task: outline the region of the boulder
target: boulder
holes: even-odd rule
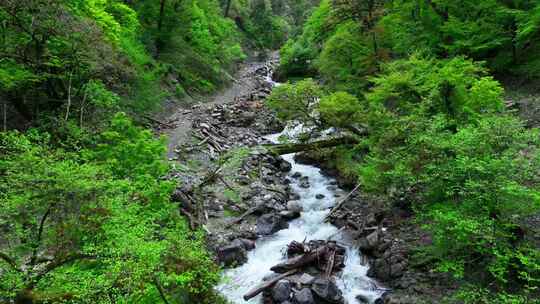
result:
[[[306,189],[310,187],[310,184],[308,180],[306,178],[305,180],[301,180],[299,183],[299,185],[301,188],[305,188]]]
[[[293,297],[294,303],[299,304],[316,304],[312,293],[310,289],[308,288],[304,288],[299,291],[295,293]]]
[[[292,178],[298,179],[298,178],[302,177],[302,174],[299,172],[295,172],[292,174]]]
[[[294,192],[290,193],[289,194],[289,198],[292,200],[299,200],[301,199],[300,195]]]
[[[354,298],[356,299],[358,303],[363,304],[369,304],[370,302],[369,298],[366,296],[362,295],[358,295]]]
[[[247,261],[247,251],[243,242],[237,239],[232,242],[228,245],[222,247],[217,249],[217,255],[218,261],[222,264],[227,267],[233,266],[237,266],[243,264]]]
[[[379,231],[375,230],[375,231],[368,235],[366,237],[359,240],[359,247],[363,252],[370,251],[376,249],[379,243]]]
[[[292,165],[288,162],[284,160],[283,160],[279,163],[279,167],[280,171],[284,172],[288,172],[291,171],[292,167]]]
[[[335,283],[328,279],[318,278],[313,283],[311,289],[316,296],[321,299],[329,303],[339,304],[343,304],[344,300],[343,296],[341,292]]]
[[[273,300],[277,303],[281,303],[289,299],[291,294],[291,284],[289,281],[285,280],[281,280],[276,283],[272,289],[272,296]]]
[[[302,212],[303,210],[303,208],[301,202],[298,200],[292,200],[287,202],[287,209],[294,212]]]
[[[300,213],[298,212],[293,211],[289,210],[284,210],[279,212],[280,216],[288,220],[292,220],[297,218],[300,217]]]
[[[390,257],[384,257],[376,259],[372,264],[368,272],[368,276],[373,277],[379,279],[383,281],[388,281],[402,277],[407,267],[407,263],[403,256],[397,255]]]
[[[299,281],[300,283],[304,285],[308,285],[311,284],[315,281],[315,277],[307,273],[304,273],[300,276]]]
[[[262,235],[270,235],[282,229],[286,229],[288,226],[287,220],[278,214],[272,213],[263,215],[257,219],[257,224],[256,222],[257,230],[257,234]]]
[[[321,194],[317,194],[316,197],[316,199],[321,200],[321,199],[325,198],[325,195]]]
[[[242,244],[247,251],[255,249],[255,241],[249,239],[241,238],[239,239],[238,239]]]

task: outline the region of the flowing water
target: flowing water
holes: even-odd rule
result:
[[[347,304],[359,303],[354,297],[361,295],[370,300],[371,303],[381,295],[380,289],[377,288],[376,283],[366,275],[369,266],[362,264],[362,258],[359,250],[351,245],[335,226],[324,222],[324,218],[339,199],[335,197],[336,192],[343,192],[330,186],[335,185],[335,180],[321,174],[321,170],[314,166],[299,164],[294,159],[294,153],[282,157],[293,165],[290,173],[299,172],[310,179],[311,188],[301,188],[298,184],[298,180],[291,178],[291,186],[300,196],[300,200],[304,210],[299,218],[291,222],[288,228],[280,231],[271,236],[259,239],[256,243],[256,248],[248,253],[248,261],[243,266],[225,271],[223,283],[216,288],[232,303],[261,303],[261,295],[246,302],[242,298],[244,294],[261,283],[264,277],[274,273],[269,269],[285,259],[283,253],[286,247],[291,241],[316,240],[334,239],[347,248],[345,266],[336,283],[343,293]],[[283,132],[265,137],[270,141],[277,142],[279,136],[285,133],[295,131],[287,129]],[[326,198],[320,199],[316,198],[316,194],[323,194]]]

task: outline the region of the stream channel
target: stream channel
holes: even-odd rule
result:
[[[299,195],[303,211],[299,218],[290,222],[288,228],[279,231],[273,235],[257,239],[256,248],[248,253],[248,261],[242,266],[225,271],[223,281],[217,288],[229,301],[235,304],[246,303],[262,303],[262,295],[244,302],[243,295],[260,284],[264,278],[272,275],[271,267],[285,260],[284,252],[288,244],[293,241],[326,240],[334,240],[346,248],[346,254],[345,267],[336,279],[336,284],[342,292],[346,303],[350,304],[363,303],[356,299],[359,296],[372,303],[381,296],[381,291],[376,282],[367,276],[368,266],[366,260],[345,234],[329,223],[324,222],[325,217],[339,200],[336,194],[344,192],[336,188],[336,179],[323,175],[320,168],[314,166],[297,163],[294,158],[294,154],[289,154],[282,157],[292,165],[291,174],[298,172],[309,179],[311,187],[307,188],[300,187],[298,179],[290,177],[292,189]],[[292,135],[299,130],[295,128],[287,128],[281,133],[266,136],[267,140],[276,143],[281,135]],[[325,195],[323,199],[316,199],[319,194]]]

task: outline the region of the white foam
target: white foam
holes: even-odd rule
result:
[[[291,222],[288,228],[280,231],[271,236],[259,239],[256,243],[256,248],[248,253],[248,261],[240,267],[224,271],[223,281],[217,288],[229,301],[235,304],[246,303],[261,303],[261,295],[247,302],[243,300],[243,295],[262,282],[263,277],[273,273],[269,268],[285,260],[282,252],[291,241],[318,240],[332,238],[338,241],[343,241],[337,228],[330,224],[324,222],[324,218],[336,203],[334,192],[327,187],[335,183],[333,179],[322,175],[318,167],[295,163],[293,153],[283,157],[292,164],[291,173],[298,172],[307,177],[311,186],[307,188],[303,188],[298,185],[298,181],[292,178],[291,186],[300,196],[300,201],[304,210],[299,218]],[[342,292],[348,304],[358,303],[355,296],[362,295],[373,302],[381,295],[381,291],[376,288],[376,283],[366,275],[369,267],[362,264],[362,259],[358,249],[344,243],[347,249],[345,267],[336,283]],[[294,130],[286,129],[283,133],[266,136],[269,141],[277,142],[279,137],[284,134],[292,135],[302,128],[298,126]],[[322,199],[316,198],[317,193],[326,196]]]

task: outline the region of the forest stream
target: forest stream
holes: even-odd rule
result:
[[[332,208],[343,196],[344,191],[337,187],[337,181],[322,172],[317,166],[298,163],[295,159],[295,154],[282,155],[284,160],[290,163],[292,167],[287,176],[291,181],[290,185],[294,193],[298,194],[302,210],[300,217],[290,222],[288,228],[280,230],[272,235],[260,238],[256,241],[255,248],[248,253],[247,262],[238,267],[226,270],[223,276],[223,281],[217,288],[231,303],[262,303],[262,296],[260,295],[245,302],[243,296],[262,282],[272,277],[273,273],[270,268],[286,259],[286,249],[288,244],[294,241],[303,242],[308,242],[312,240],[334,240],[346,248],[345,266],[337,276],[335,283],[342,292],[345,303],[372,303],[382,295],[384,289],[378,286],[377,282],[367,276],[369,266],[366,259],[347,237],[346,233],[329,223],[325,222],[326,217]],[[281,132],[265,136],[264,139],[273,143],[279,143],[279,138],[283,136],[293,138],[302,126],[287,127]],[[280,84],[272,81],[271,76],[272,72],[270,63],[253,64],[268,67],[265,80],[273,86]],[[309,181],[310,187],[304,187],[300,184],[302,180]]]

